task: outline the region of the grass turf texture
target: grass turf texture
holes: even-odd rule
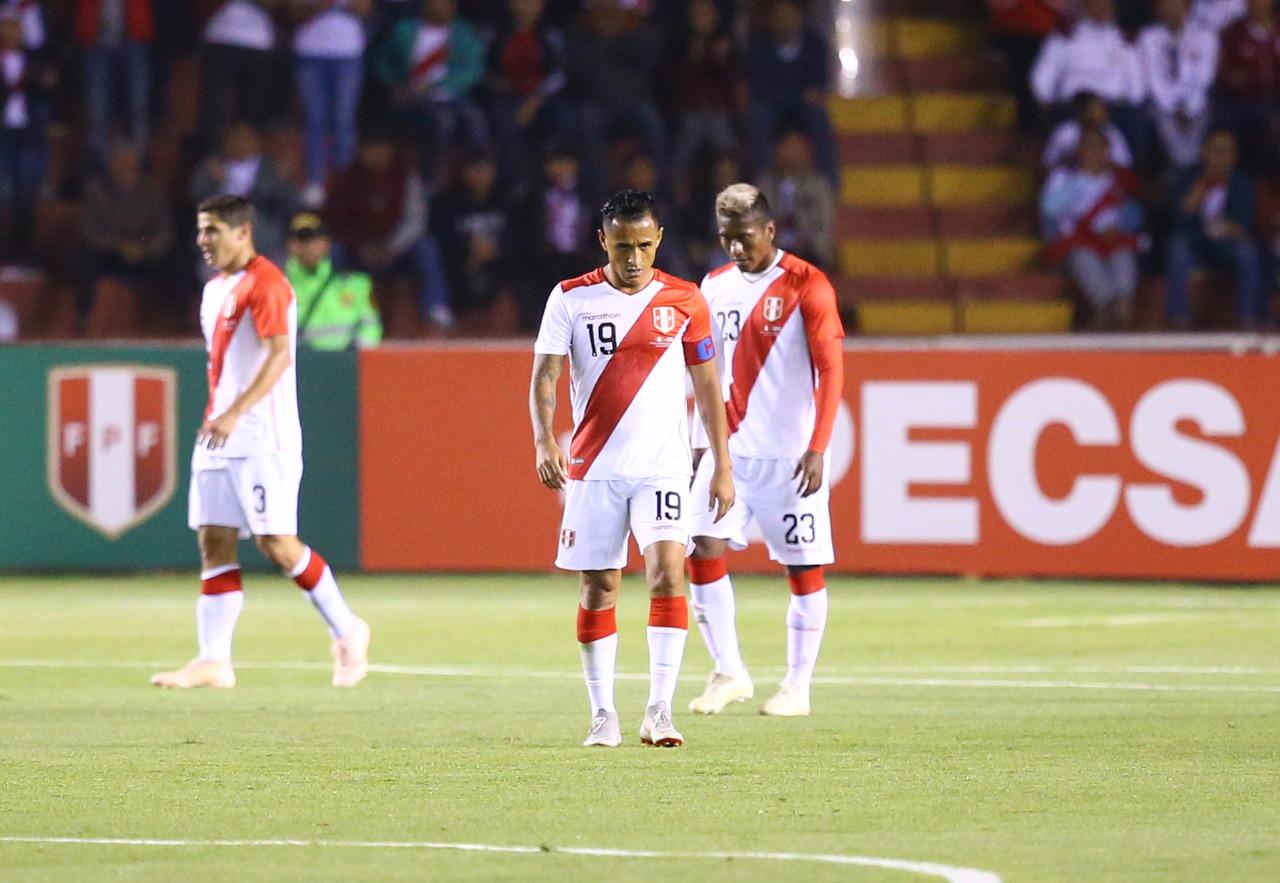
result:
[[[230,691],[161,691],[146,684],[154,661],[176,666],[194,654],[193,591],[190,577],[0,579],[0,836],[468,842],[501,845],[688,851],[777,851],[887,857],[988,869],[1006,880],[1280,880],[1280,598],[1272,591],[1166,586],[836,579],[811,719],[766,719],[755,712],[782,672],[786,591],[782,579],[738,579],[742,642],[757,684],[757,700],[705,719],[682,711],[710,667],[699,636],[692,631],[675,716],[688,742],[682,750],[644,749],[635,736],[647,690],[643,589],[629,576],[622,596],[619,703],[627,744],[616,751],[578,748],[590,722],[573,634],[576,583],[565,577],[346,578],[343,588],[374,629],[374,664],[426,668],[376,672],[355,691],[328,687],[327,637],[317,616],[284,579],[252,575],[236,641],[240,686]],[[597,857],[329,847],[163,847],[0,843],[0,878],[26,880],[521,879],[924,880],[903,871],[738,859]],[[1116,686],[1173,685],[1165,692]]]

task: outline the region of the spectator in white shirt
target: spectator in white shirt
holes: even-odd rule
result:
[[[300,20],[293,41],[297,87],[305,118],[306,146],[306,186],[303,192],[304,201],[313,208],[323,204],[325,182],[328,174],[346,167],[354,160],[357,143],[356,119],[363,82],[363,62],[366,46],[364,20],[372,12],[372,0],[293,0],[294,13]]]
[[[270,15],[259,0],[224,0],[205,24],[201,38],[202,89],[200,118],[205,149],[217,149],[231,123],[243,119],[260,128],[269,124],[272,111],[279,105],[277,85],[281,80],[276,51],[276,27]]]
[[[1042,107],[1049,111],[1051,118],[1059,119],[1065,116],[1073,99],[1081,92],[1091,92],[1100,96],[1114,109],[1129,107],[1144,100],[1145,92],[1135,52],[1116,23],[1113,0],[1083,0],[1081,17],[1064,32],[1052,34],[1043,44],[1031,71],[1030,80],[1033,93]]]
[[[0,5],[0,13],[11,14],[20,22],[23,48],[30,51],[39,52],[45,49],[47,36],[44,14],[42,10],[40,0],[1,0]]]
[[[1218,35],[1189,18],[1188,0],[1159,0],[1157,7],[1159,22],[1142,29],[1137,42],[1139,55],[1150,94],[1156,128],[1165,152],[1173,166],[1181,169],[1195,164],[1199,159],[1200,148],[1210,121],[1209,94],[1216,72],[1218,53]]]
[[[1092,129],[1102,132],[1108,143],[1108,159],[1112,165],[1128,169],[1133,165],[1132,155],[1124,135],[1111,121],[1107,104],[1098,96],[1084,91],[1075,97],[1076,112],[1074,117],[1059,124],[1050,135],[1042,155],[1042,162],[1046,169],[1051,171],[1060,166],[1074,163],[1078,158],[1078,149],[1082,131]]]

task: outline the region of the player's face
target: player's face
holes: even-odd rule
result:
[[[251,227],[247,224],[233,227],[216,215],[200,211],[197,216],[197,244],[206,263],[212,268],[223,271],[236,264],[251,246]]]
[[[658,247],[664,231],[650,214],[638,220],[609,219],[598,233],[602,249],[607,253],[610,267],[624,290],[639,290],[650,281]]]
[[[723,249],[742,272],[760,272],[767,268],[775,256],[774,240],[776,231],[774,222],[753,214],[740,217],[717,216],[720,243]]]

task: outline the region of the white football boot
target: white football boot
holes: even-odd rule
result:
[[[784,682],[780,686],[778,691],[775,695],[765,702],[760,711],[761,715],[782,717],[805,716],[810,715],[810,707],[809,694],[790,684]]]
[[[690,701],[687,709],[696,713],[711,715],[721,713],[730,703],[741,702],[754,697],[754,685],[748,675],[735,676],[721,671],[713,671],[709,676],[703,694]]]
[[[216,688],[233,688],[236,684],[236,678],[230,660],[209,661],[194,659],[178,670],[154,674],[151,678],[151,684],[159,687],[184,689],[205,687]]]
[[[588,735],[582,743],[583,747],[617,747],[621,745],[622,739],[618,714],[601,709],[596,712]]]
[[[657,702],[646,708],[645,715],[639,733],[642,744],[658,747],[681,747],[684,741],[683,737],[675,728],[672,721],[670,709],[666,702]]]
[[[331,654],[334,658],[335,662],[332,684],[337,687],[349,687],[357,685],[368,675],[368,651],[371,634],[369,625],[364,621],[357,618],[350,634],[343,638],[335,639],[331,646]]]

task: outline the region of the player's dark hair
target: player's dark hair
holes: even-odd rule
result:
[[[652,195],[643,191],[628,189],[617,192],[606,201],[600,210],[602,227],[606,225],[612,220],[635,222],[651,216],[656,225],[659,221],[655,200]]]
[[[253,223],[255,219],[254,209],[249,200],[238,196],[223,194],[206,199],[199,203],[197,207],[198,212],[214,215],[231,227],[238,227]]]

